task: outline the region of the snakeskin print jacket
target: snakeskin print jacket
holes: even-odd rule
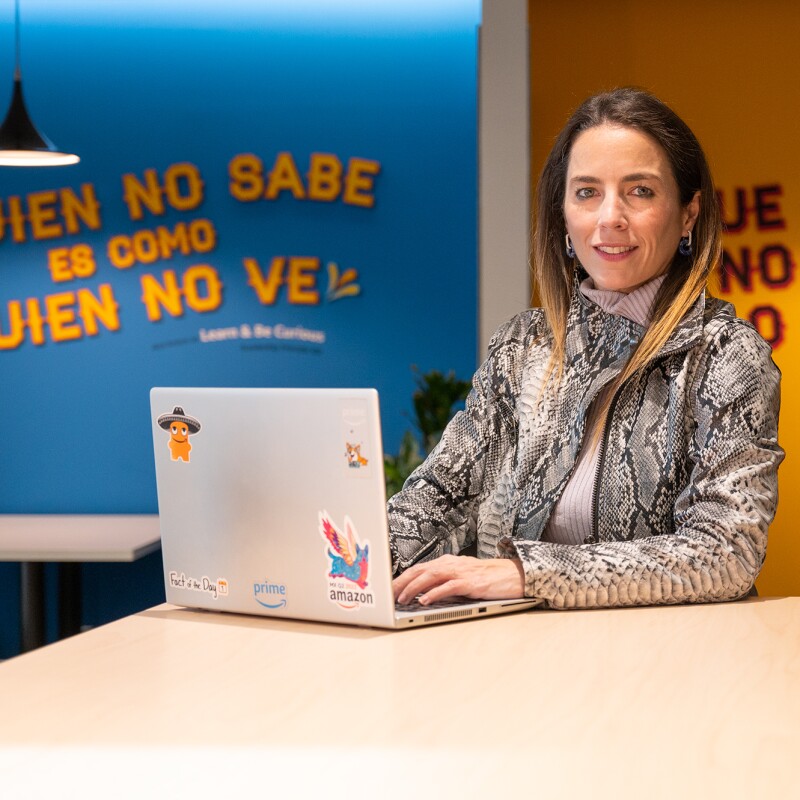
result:
[[[702,295],[649,366],[626,382],[612,401],[603,436],[593,494],[593,534],[582,546],[541,542],[544,527],[571,473],[583,441],[586,412],[598,391],[621,371],[645,330],[632,321],[604,311],[575,290],[569,313],[564,372],[558,390],[541,391],[550,350],[547,324],[541,309],[526,310],[502,327],[491,340],[488,357],[476,374],[465,408],[454,417],[436,448],[388,504],[394,574],[415,563],[476,546],[478,557],[518,557],[524,567],[526,596],[538,598],[551,608],[590,607],[720,601],[740,598],[750,591],[765,559],[768,529],[777,505],[777,469],[784,456],[777,442],[780,373],[771,358],[771,349],[750,324],[737,318],[730,304]]]

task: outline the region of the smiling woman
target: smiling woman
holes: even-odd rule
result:
[[[554,144],[537,186],[533,266],[543,307],[522,313],[497,331],[462,412],[451,421],[439,445],[389,502],[396,594],[401,603],[418,596],[423,605],[453,595],[488,598],[533,597],[554,608],[721,601],[741,598],[750,591],[765,559],[767,532],[777,504],[777,469],[784,456],[777,440],[780,377],[767,344],[752,326],[736,317],[733,307],[706,294],[706,281],[721,257],[721,219],[708,165],[696,137],[674,112],[647,91],[620,89],[589,98],[571,117]],[[457,555],[471,544],[477,546],[477,558]]]
[[[564,214],[568,238],[580,262],[598,289],[613,290],[627,293],[667,271],[677,250],[681,238],[690,235],[699,212],[700,196],[699,190],[685,207],[681,205],[677,184],[663,148],[649,136],[637,130],[614,125],[602,125],[585,131],[576,138],[570,156],[564,205]]]

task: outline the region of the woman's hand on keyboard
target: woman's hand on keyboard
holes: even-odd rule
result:
[[[524,597],[524,575],[521,562],[514,559],[482,559],[466,556],[445,555],[433,560],[413,565],[392,582],[396,601],[403,604],[412,602],[415,598],[423,605],[458,596],[476,599],[513,599]]]

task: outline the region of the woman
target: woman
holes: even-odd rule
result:
[[[438,446],[389,503],[396,598],[426,604],[457,595],[478,598],[536,597],[555,608],[719,601],[747,596],[764,561],[768,529],[777,504],[777,468],[784,455],[777,442],[780,375],[767,345],[751,325],[735,317],[733,306],[705,294],[706,281],[721,256],[721,222],[710,171],[695,135],[668,107],[647,92],[626,88],[591,97],[574,113],[554,144],[537,187],[533,265],[543,308],[522,313],[494,334],[487,359],[475,375],[465,410],[454,417]],[[456,555],[471,544],[477,545],[477,558]]]

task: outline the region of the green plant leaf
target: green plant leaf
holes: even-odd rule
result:
[[[458,380],[452,370],[445,375],[435,369],[422,375],[416,367],[411,367],[415,374],[416,389],[412,398],[416,416],[415,425],[422,439],[421,444],[411,431],[406,431],[401,442],[399,451],[397,456],[386,455],[384,460],[388,498],[400,491],[409,476],[438,443],[445,428],[457,410],[457,405],[465,400],[471,387],[470,382]]]

